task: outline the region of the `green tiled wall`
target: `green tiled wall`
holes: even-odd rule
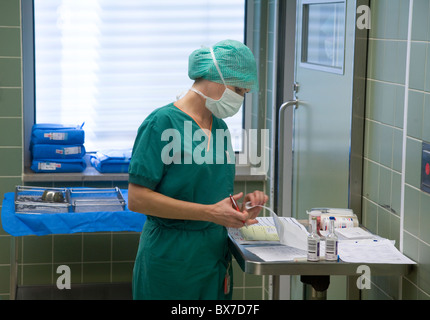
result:
[[[233,299],[242,300],[244,299],[249,300],[260,300],[268,298],[268,294],[267,287],[268,277],[251,275],[244,273],[236,262],[233,263],[234,279]],[[256,190],[261,190],[265,191],[265,187],[263,182],[250,181],[246,182],[235,182],[234,190],[236,192],[234,193],[241,192],[247,193]]]
[[[18,284],[26,285],[55,284],[58,276],[56,269],[58,265],[66,264],[71,268],[72,284],[104,282],[130,282],[131,274],[139,237],[139,233],[122,232],[118,233],[104,232],[105,233],[37,236],[20,237],[17,241],[18,249]],[[15,186],[23,184],[22,178],[23,162],[23,124],[21,52],[21,27],[20,0],[0,0],[0,198],[2,202],[4,193],[13,191]],[[234,299],[260,299],[267,298],[267,277],[245,275],[235,262],[234,267],[235,276]],[[9,299],[10,287],[10,250],[12,237],[0,227],[0,299]],[[50,183],[46,186],[55,187],[71,186],[104,187],[118,186],[122,189],[127,187],[127,182],[110,181],[105,183]],[[235,191],[265,190],[265,182],[240,181],[235,184]],[[45,185],[40,182],[33,185]]]
[[[372,289],[363,291],[365,299],[430,299],[430,195],[420,190],[421,146],[423,141],[430,141],[430,65],[430,2],[426,0],[414,0],[410,62],[407,59],[409,6],[408,0],[371,0],[372,26],[370,31],[367,91],[364,174],[363,181],[363,222],[371,230],[384,237],[396,240],[396,246],[400,247],[400,233],[403,232],[404,253],[419,263],[412,273],[400,280],[396,277],[374,277]],[[408,92],[405,177],[404,226],[401,230],[402,152],[403,148],[406,68],[409,63],[410,73]]]
[[[22,104],[21,67],[20,6],[18,0],[4,0],[0,2],[0,196],[3,200],[3,194],[12,191],[15,185],[21,184],[22,161]],[[10,252],[11,237],[0,227],[0,299],[9,298]]]

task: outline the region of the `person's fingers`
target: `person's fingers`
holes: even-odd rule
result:
[[[218,218],[218,223],[227,227],[236,228],[240,228],[244,226],[245,222],[248,218],[248,213],[239,211],[233,208],[230,197],[223,200],[219,203],[218,209],[216,213]],[[235,196],[239,199],[243,194],[241,193],[236,195]]]

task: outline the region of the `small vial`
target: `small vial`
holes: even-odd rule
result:
[[[308,247],[307,258],[308,261],[315,262],[319,261],[320,257],[320,238],[317,233],[317,219],[316,217],[312,217],[311,224],[311,232],[307,240]]]
[[[326,237],[326,252],[325,257],[327,261],[337,261],[338,257],[338,238],[335,233],[335,229],[334,222],[335,224],[335,219],[334,217],[330,217],[329,229],[329,233]]]

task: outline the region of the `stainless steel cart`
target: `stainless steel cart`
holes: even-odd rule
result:
[[[339,275],[347,276],[347,299],[359,299],[360,293],[356,284],[357,280],[361,274],[356,272],[359,266],[364,265],[369,266],[372,276],[400,276],[407,275],[413,268],[413,264],[393,264],[383,263],[373,264],[365,263],[329,262],[323,260],[319,262],[311,262],[300,260],[296,262],[292,261],[267,262],[247,250],[247,245],[242,245],[238,243],[230,236],[230,248],[234,257],[243,271],[250,274],[259,275],[270,275],[276,277],[283,275],[300,275],[303,283],[312,285],[311,299],[326,299],[326,293],[330,283],[330,276]],[[279,288],[274,288],[273,299],[279,299]],[[274,281],[274,283],[279,283],[279,281]]]

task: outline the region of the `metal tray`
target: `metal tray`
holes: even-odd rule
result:
[[[70,188],[70,201],[72,208],[74,212],[92,212],[115,211],[121,211],[125,209],[125,205],[126,203],[120,190],[118,187],[113,188]]]
[[[35,214],[50,213],[65,213],[70,212],[71,208],[70,201],[70,192],[65,188],[51,188],[39,187],[17,186],[15,192],[15,213],[31,213]]]
[[[17,186],[15,192],[15,213],[37,214],[54,213],[94,212],[105,212],[122,211],[125,209],[126,203],[119,187],[111,188],[55,188],[37,187]]]

